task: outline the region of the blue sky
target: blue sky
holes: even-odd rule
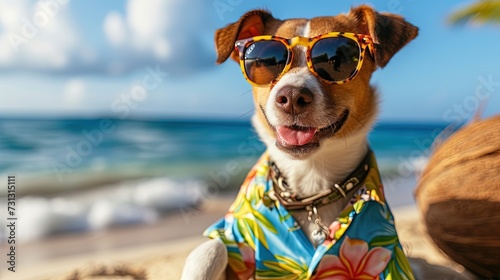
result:
[[[386,68],[378,70],[372,81],[381,91],[381,121],[419,121],[456,122],[468,119],[483,100],[489,99],[485,116],[500,113],[500,56],[497,49],[500,44],[500,26],[450,26],[445,19],[452,11],[471,3],[470,1],[437,1],[433,3],[413,0],[369,1],[286,1],[200,0],[109,0],[105,1],[49,0],[0,0],[0,116],[63,117],[91,117],[110,116],[140,118],[248,118],[253,109],[250,87],[241,75],[238,64],[230,61],[215,67],[215,53],[213,45],[213,34],[216,29],[236,20],[246,11],[255,8],[268,8],[277,18],[312,17],[347,12],[353,5],[368,3],[379,10],[401,14],[420,29],[419,36],[395,56]],[[158,79],[149,81],[147,91],[137,91],[151,71],[159,71]]]

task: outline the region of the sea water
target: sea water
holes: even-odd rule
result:
[[[19,232],[18,239],[22,242],[64,232],[77,232],[103,229],[117,225],[153,223],[166,213],[195,206],[215,195],[226,192],[236,191],[248,171],[265,149],[248,121],[178,120],[124,120],[100,118],[96,119],[0,119],[0,179],[15,174],[17,186],[19,226],[25,229]],[[370,144],[376,155],[383,178],[387,198],[392,208],[414,203],[412,194],[419,171],[424,167],[435,139],[446,126],[445,124],[413,123],[379,123],[369,135]],[[6,188],[0,188],[0,210],[5,208]],[[7,233],[0,231],[0,239],[4,239]]]

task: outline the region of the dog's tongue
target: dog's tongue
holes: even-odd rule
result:
[[[300,129],[283,126],[278,126],[277,129],[278,139],[288,145],[301,146],[309,143],[313,138],[316,132],[317,128],[300,128]]]

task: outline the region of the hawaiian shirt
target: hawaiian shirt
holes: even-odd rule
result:
[[[329,227],[330,234],[323,243],[315,247],[309,240],[291,214],[275,198],[272,179],[270,177],[270,164],[269,157],[266,152],[251,170],[244,182],[236,199],[225,216],[205,231],[204,235],[213,238],[220,238],[226,245],[228,252],[228,264],[240,279],[336,279],[414,279],[409,263],[402,249],[395,229],[393,216],[384,198],[383,188],[374,155],[370,155],[368,174],[361,186],[339,216]]]

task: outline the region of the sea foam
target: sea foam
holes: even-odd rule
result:
[[[27,242],[60,233],[77,232],[96,230],[102,230],[112,227],[133,224],[144,224],[154,222],[167,212],[180,211],[185,208],[197,206],[202,200],[207,189],[203,182],[195,180],[173,180],[169,178],[155,178],[145,180],[129,181],[85,192],[84,194],[68,195],[51,198],[35,196],[28,196],[17,199],[17,213],[19,229],[17,233],[18,242]],[[3,243],[7,234],[3,224],[0,239]],[[7,205],[1,205],[3,210]]]

